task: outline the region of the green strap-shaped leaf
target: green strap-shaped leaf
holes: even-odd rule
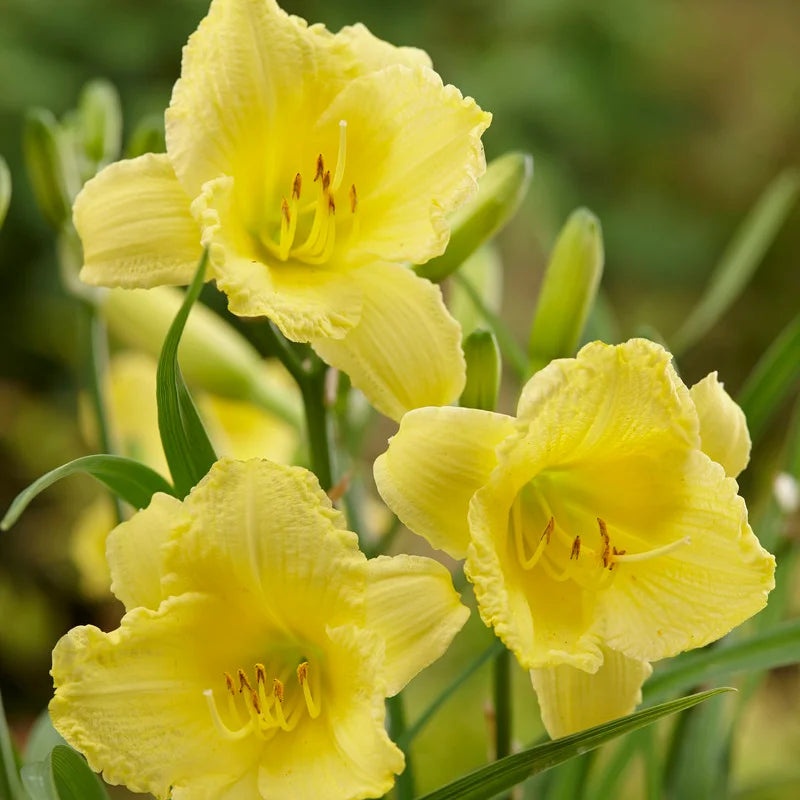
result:
[[[420,800],[485,800],[516,785],[529,777],[598,747],[618,737],[648,725],[664,717],[691,707],[719,693],[732,690],[725,688],[720,688],[670,701],[572,735],[536,746],[519,753],[508,756],[467,775],[425,796]]]
[[[759,633],[747,639],[729,644],[724,643],[713,647],[689,652],[672,659],[647,682],[642,690],[645,703],[652,703],[693,686],[725,679],[739,673],[770,669],[800,662],[800,619],[783,623],[770,630]]]
[[[76,459],[55,469],[39,478],[17,496],[0,524],[0,529],[7,530],[14,524],[31,501],[41,492],[60,479],[76,473],[87,473],[105,485],[120,498],[135,508],[139,509],[148,506],[154,493],[161,492],[174,495],[174,490],[163,477],[148,467],[134,460],[119,456],[109,455],[92,455]]]
[[[200,260],[196,274],[187,292],[183,303],[170,328],[163,345],[157,369],[157,397],[159,429],[163,448],[178,495],[182,499],[205,476],[217,458],[184,380],[177,359],[179,342],[192,306],[198,297],[203,285],[208,256],[206,250]]]
[[[773,417],[780,409],[783,401],[800,382],[800,315],[797,315],[773,342],[761,358],[748,378],[737,399],[746,416],[751,437],[754,443],[760,439]]]
[[[706,292],[676,334],[670,338],[673,353],[679,354],[698,342],[730,306],[751,278],[788,215],[800,189],[800,174],[793,168],[779,174],[767,187],[738,229],[711,276]]]
[[[58,745],[53,750],[50,757],[50,763],[54,780],[58,793],[59,800],[109,800],[106,790],[99,778],[89,767],[85,759],[76,751],[68,746]]]
[[[19,777],[16,756],[5,716],[1,694],[0,696],[0,798],[11,800],[28,800]]]

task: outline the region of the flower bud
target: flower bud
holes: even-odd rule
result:
[[[489,243],[480,248],[467,259],[459,270],[459,275],[464,277],[480,296],[485,306],[493,312],[499,313],[502,297],[503,267],[498,250]],[[451,315],[460,323],[464,337],[486,323],[483,315],[462,285],[454,280],[448,288],[447,305]]]
[[[166,150],[163,114],[153,114],[143,117],[135,127],[128,140],[125,151],[125,158],[135,158],[146,153],[162,153]]]
[[[603,268],[604,256],[601,227],[599,221],[590,211],[581,208],[572,213],[559,235],[544,276],[531,329],[529,352],[532,373],[539,370],[553,359],[573,356],[597,292]]]
[[[460,406],[493,411],[496,407],[501,375],[501,361],[499,348],[493,333],[489,330],[479,329],[472,332],[462,343],[467,367],[465,387],[460,399]]]
[[[491,162],[480,180],[476,196],[452,214],[449,220],[451,231],[449,243],[445,253],[415,268],[418,275],[435,282],[441,281],[457,269],[476,250],[504,227],[516,212],[525,196],[533,174],[533,160],[529,154],[510,152]]]
[[[79,101],[80,139],[86,156],[96,165],[104,165],[118,158],[121,150],[122,118],[119,95],[114,85],[105,80],[97,79],[89,82],[83,87]]]
[[[296,427],[301,425],[299,411],[288,390],[272,383],[264,376],[262,357],[244,338],[207,307],[195,303],[191,312],[179,346],[179,361],[187,383],[224,397],[252,402],[268,410]],[[150,353],[158,358],[168,330],[182,303],[183,294],[173,287],[156,287],[152,289],[111,289],[101,300],[101,313],[111,333],[127,345]]]
[[[34,195],[40,208],[50,224],[57,230],[70,219],[72,202],[81,187],[81,183],[76,156],[57,121],[51,112],[45,109],[34,108],[27,111],[23,134],[23,153]]]

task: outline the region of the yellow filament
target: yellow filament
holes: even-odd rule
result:
[[[296,234],[298,213],[298,198],[293,191],[290,205],[284,198],[282,203],[281,216],[281,226],[279,252],[279,258],[283,261],[287,261]]]
[[[335,222],[334,218],[335,208],[331,197],[329,204],[329,212],[327,222],[315,249],[316,251],[304,256],[303,259],[306,263],[313,264],[322,264],[327,262],[332,255],[335,244]]]
[[[311,228],[305,241],[291,252],[291,255],[298,258],[304,258],[305,256],[313,253],[319,249],[318,240],[322,231],[323,223],[329,219],[329,205],[324,191],[320,186],[320,191],[317,199],[314,217]]]
[[[319,715],[321,710],[320,706],[312,697],[308,679],[308,662],[303,662],[298,666],[297,673],[298,680],[302,688],[306,704],[309,714],[312,719],[316,719]]]
[[[550,539],[554,525],[554,517],[550,518],[534,552],[529,559],[526,557],[523,531],[521,505],[518,497],[512,508],[512,523],[517,557],[520,564],[524,570],[529,570],[533,568],[540,559],[543,552]]]
[[[668,554],[683,546],[687,545],[691,543],[691,538],[688,536],[661,547],[639,553],[629,554],[612,554],[610,559],[612,563],[629,563],[642,562]]]
[[[332,192],[337,191],[341,184],[343,178],[346,158],[346,136],[347,124],[346,120],[340,120],[339,125],[339,146],[335,171],[332,183]]]
[[[223,738],[233,741],[240,740],[252,732],[253,728],[253,719],[250,720],[238,729],[233,730],[227,726],[220,716],[213,693],[211,689],[203,690],[214,726]]]
[[[290,731],[295,727],[297,720],[294,714],[293,724],[288,724],[283,708],[283,684],[277,679],[275,679],[273,692],[274,698],[275,717],[279,726],[285,731]]]

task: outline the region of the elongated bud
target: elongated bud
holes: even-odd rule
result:
[[[144,117],[140,120],[129,137],[125,150],[125,158],[135,158],[146,153],[162,153],[166,151],[164,124],[164,114],[152,114]]]
[[[451,232],[449,244],[444,254],[414,268],[418,275],[435,282],[441,281],[457,269],[476,250],[504,227],[516,212],[525,196],[533,174],[533,160],[529,154],[510,152],[491,162],[479,183],[478,191],[475,197],[455,212],[450,218]]]
[[[497,250],[491,243],[483,246],[470,256],[459,269],[459,275],[463,276],[478,293],[488,309],[495,313],[499,313],[502,296],[503,270],[501,259]],[[482,314],[461,284],[454,281],[448,288],[447,297],[447,305],[451,315],[460,323],[464,336],[487,323]]]
[[[544,276],[531,330],[529,352],[532,373],[542,368],[553,359],[574,355],[599,286],[603,268],[604,256],[601,227],[598,219],[589,210],[580,208],[572,213],[559,235]]]
[[[23,136],[23,153],[29,177],[36,200],[44,215],[54,228],[58,229],[70,219],[72,202],[81,186],[77,160],[74,152],[53,114],[45,109],[29,109],[26,115]]]
[[[119,158],[121,149],[122,129],[122,115],[120,101],[117,90],[109,81],[99,79],[88,82],[82,89],[78,105],[81,143],[86,156],[95,166],[107,164]]]
[[[12,189],[11,176],[7,163],[4,158],[0,154],[0,228],[2,228],[8,209],[10,202]]]
[[[460,406],[493,411],[496,407],[501,375],[501,358],[498,344],[493,333],[484,329],[479,329],[472,332],[462,343],[467,367],[465,387],[459,402]]]
[[[195,303],[191,312],[179,346],[179,361],[187,383],[220,396],[255,403],[298,428],[301,424],[299,408],[288,390],[269,381],[264,374],[263,361],[257,351],[237,332],[207,307]],[[167,332],[182,302],[183,293],[170,287],[158,287],[151,289],[111,289],[100,300],[100,309],[111,333],[127,345],[147,352],[158,358]]]

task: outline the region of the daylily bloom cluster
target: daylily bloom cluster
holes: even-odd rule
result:
[[[218,462],[184,502],[158,493],[149,506],[111,532],[107,550],[114,592],[127,609],[118,629],[107,634],[91,626],[76,627],[61,639],[53,653],[53,676],[57,692],[49,707],[54,726],[110,782],[170,799],[307,798],[345,799],[380,796],[388,791],[405,760],[384,729],[384,698],[398,692],[418,672],[442,654],[467,617],[446,569],[431,559],[404,555],[367,560],[311,472],[262,460]]]
[[[457,559],[466,557],[465,572],[474,586],[481,616],[530,672],[548,731],[556,737],[630,712],[640,699],[640,686],[651,670],[649,662],[713,642],[762,608],[773,585],[774,559],[760,545],[748,525],[746,508],[734,478],[748,461],[749,441],[743,415],[712,374],[690,390],[682,383],[663,347],[642,339],[615,346],[593,343],[583,348],[575,359],[558,359],[532,377],[523,390],[515,417],[467,408],[424,408],[406,414],[386,453],[375,462],[375,479],[384,500],[408,527]]]
[[[231,311],[242,316],[268,316],[293,341],[309,342],[326,362],[347,372],[378,410],[397,419],[411,407],[452,402],[464,386],[459,327],[445,309],[438,287],[415,276],[406,264],[424,262],[444,251],[450,235],[446,216],[474,193],[485,163],[480,137],[492,118],[452,86],[444,86],[424,51],[394,47],[374,37],[360,24],[333,33],[284,13],[273,0],[213,0],[208,14],[184,48],[182,70],[166,114],[167,153],[113,163],[88,182],[74,204],[74,220],[85,250],[81,279],[96,285],[134,287],[188,283],[204,246],[211,252],[209,276],[227,295]]]

